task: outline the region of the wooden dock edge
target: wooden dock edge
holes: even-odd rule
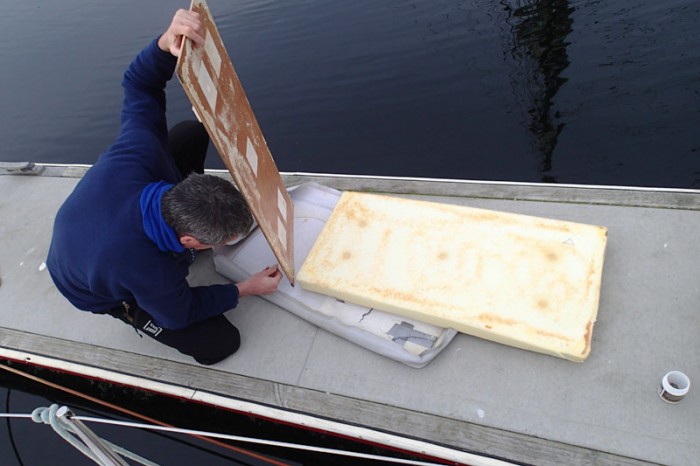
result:
[[[372,176],[312,173],[297,173],[281,172],[282,180],[287,187],[307,182],[315,182],[335,189],[368,192],[413,195],[437,196],[566,203],[689,210],[700,210],[700,190],[675,188],[654,188],[627,186],[604,186],[463,180]],[[28,164],[29,168],[23,169],[16,164],[9,164],[13,173],[5,172],[0,164],[0,175],[27,172],[44,176],[51,176],[79,178],[89,169],[90,165]],[[207,173],[231,180],[230,174],[225,170],[206,170]]]
[[[182,398],[192,399],[228,409],[239,410],[225,400],[256,404],[300,415],[305,418],[297,424],[312,429],[306,416],[319,418],[321,422],[315,429],[333,431],[330,423],[344,423],[352,427],[374,431],[380,436],[394,434],[405,438],[418,451],[430,456],[439,454],[456,462],[477,465],[505,464],[500,460],[523,464],[553,465],[570,464],[623,465],[646,465],[650,463],[609,453],[547,440],[420,412],[295,386],[268,381],[177,362],[4,328],[0,328],[0,359],[20,361],[61,371],[69,367],[74,368],[96,369],[104,380]],[[362,438],[371,441],[371,432],[361,431]]]

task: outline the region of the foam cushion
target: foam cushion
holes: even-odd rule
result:
[[[437,326],[364,306],[354,304],[292,286],[283,278],[276,293],[261,297],[272,302],[307,321],[376,353],[415,368],[423,367],[435,358],[457,334],[456,330]],[[294,203],[294,255],[299,267],[312,247],[340,197],[339,191],[312,183],[290,189],[290,196]],[[260,229],[255,229],[247,238],[235,246],[217,247],[213,255],[217,272],[234,281],[242,281],[266,266],[272,265],[277,261]]]
[[[297,275],[298,282],[303,288],[358,304],[379,309],[513,346],[577,361],[583,361],[589,354],[593,327],[597,314],[607,229],[603,227],[473,208],[361,193],[346,192],[342,196]]]

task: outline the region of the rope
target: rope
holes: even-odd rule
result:
[[[128,458],[141,464],[145,466],[159,466],[158,464],[150,461],[138,455],[108,441],[103,439],[102,441],[108,446],[115,452],[124,457]]]
[[[56,415],[60,407],[56,404],[53,404],[49,407],[39,407],[34,410],[31,415],[31,419],[36,423],[40,423],[49,424],[61,437],[91,460],[100,465],[107,465],[115,463],[103,461],[96,452],[78,436],[78,428],[66,418]],[[112,453],[119,454],[139,463],[145,466],[158,466],[158,465],[136,454],[102,439],[97,436],[97,440],[110,449]],[[75,416],[71,419],[78,419]]]
[[[0,364],[0,369],[7,371],[50,387],[84,399],[99,405],[104,406],[132,417],[165,427],[174,427],[174,426],[136,412],[83,393],[46,380],[22,371],[4,364]],[[194,436],[195,438],[221,447],[275,466],[288,466],[288,464],[265,456],[260,454],[209,438],[201,436]]]
[[[52,404],[49,408],[41,407],[35,409],[31,415],[31,419],[36,423],[50,424],[55,432],[84,455],[93,461],[98,464],[102,464],[98,457],[77,437],[73,426],[58,418],[56,413],[59,408],[58,404]]]
[[[99,464],[101,463],[94,453],[88,448],[76,437],[70,425],[65,425],[57,418],[56,413],[59,407],[57,404],[52,404],[50,408],[40,407],[35,409],[31,415],[31,419],[36,423],[42,423],[51,425],[51,426],[56,433],[90,459]]]
[[[153,424],[142,424],[125,421],[119,421],[79,416],[72,416],[72,419],[89,422],[135,427],[144,429],[187,434],[199,439],[230,449],[278,466],[287,466],[287,464],[241,448],[235,447],[226,443],[215,440],[215,438],[287,448],[373,460],[380,460],[386,462],[417,466],[442,466],[442,464],[425,462],[339,450],[253,438],[214,433],[178,428],[138,413],[45,380],[8,366],[0,364],[0,369],[6,370],[91,401],[111,408],[140,419],[145,420]],[[0,413],[0,417],[28,417],[27,415],[17,414],[6,414]],[[106,441],[102,440],[113,448],[126,451]]]

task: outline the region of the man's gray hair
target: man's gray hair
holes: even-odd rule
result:
[[[162,196],[161,207],[165,222],[172,227],[178,236],[189,235],[197,239],[200,243],[208,245],[219,245],[231,240],[234,236],[243,235],[249,231],[253,221],[251,213],[241,193],[230,182],[215,176],[192,173],[184,180],[176,185]]]

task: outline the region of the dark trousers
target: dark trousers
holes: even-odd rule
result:
[[[134,327],[140,335],[145,334],[159,342],[195,359],[199,364],[210,365],[219,362],[237,351],[240,345],[240,332],[222,314],[190,325],[184,328],[175,330],[162,328],[155,323],[150,315],[136,304],[129,304],[106,312],[114,317]],[[209,136],[203,125],[196,121],[185,121],[174,126],[169,132],[169,149],[183,178],[193,172],[204,173],[204,164],[209,143]]]
[[[175,162],[177,167],[184,178],[192,172],[201,174],[204,173],[204,164],[210,139],[204,125],[194,120],[179,123],[170,129],[168,136],[168,143],[170,152]]]
[[[195,359],[199,364],[208,365],[217,363],[236,352],[240,346],[240,334],[237,328],[229,322],[225,316],[219,315],[190,325],[184,328],[175,330],[163,328],[156,324],[148,313],[134,304],[127,304],[106,313],[133,327],[141,337],[144,333],[159,342]]]

